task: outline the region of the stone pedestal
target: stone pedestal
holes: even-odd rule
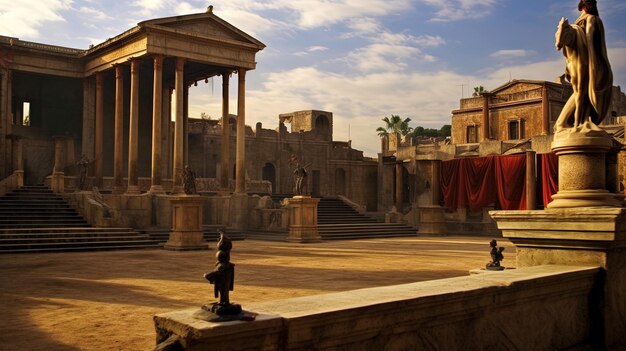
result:
[[[51,188],[53,192],[58,193],[62,193],[65,191],[64,187],[65,179],[64,172],[53,172],[52,176],[51,177]]]
[[[438,206],[419,206],[420,215],[419,228],[418,234],[423,235],[445,235],[447,234],[444,215],[445,208]]]
[[[541,211],[491,211],[490,214],[496,222],[504,237],[508,239],[517,246],[517,268],[544,265],[597,266],[604,268],[603,279],[597,281],[596,293],[590,302],[595,313],[587,317],[593,319],[592,324],[596,327],[591,336],[600,349],[620,349],[626,345],[626,256],[626,209],[620,208],[598,207],[600,208],[574,208],[552,209]]]
[[[617,207],[622,206],[616,195],[606,190],[606,169],[605,164],[606,154],[612,146],[612,138],[605,132],[593,124],[588,123],[572,130],[566,130],[555,135],[552,145],[552,149],[558,157],[559,169],[559,192],[552,196],[553,200],[546,208],[565,208],[606,206]]]
[[[287,240],[293,242],[317,242],[321,240],[317,227],[317,206],[320,199],[307,196],[303,196],[299,195],[292,198],[287,199],[289,210],[289,231]]]
[[[169,240],[165,243],[164,248],[171,250],[201,250],[208,249],[208,243],[204,241],[202,229],[203,205],[204,199],[203,197],[191,195],[192,196],[182,196],[171,199],[172,211],[172,228],[170,233]]]

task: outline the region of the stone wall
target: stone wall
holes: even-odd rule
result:
[[[160,314],[154,317],[158,343],[175,334],[184,350],[362,350],[509,350],[590,348],[595,340],[596,307],[597,303],[594,289],[600,270],[594,267],[538,266],[501,272],[491,272],[471,276],[343,292],[250,304],[243,306],[245,310],[259,314],[254,322],[213,323],[193,318],[199,308]]]

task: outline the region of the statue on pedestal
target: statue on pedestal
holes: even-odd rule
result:
[[[581,14],[574,24],[570,24],[566,18],[561,18],[555,37],[555,45],[558,50],[562,50],[566,60],[565,78],[572,84],[573,92],[563,108],[555,124],[554,129],[555,134],[573,127],[572,131],[586,130],[599,131],[598,124],[605,118],[611,102],[613,78],[610,64],[607,55],[604,28],[597,9],[596,0],[580,0],[578,7]]]
[[[198,194],[197,193],[196,186],[195,181],[196,183],[196,177],[195,173],[191,167],[187,165],[186,165],[183,171],[183,185],[185,194],[190,195]]]
[[[203,309],[214,313],[220,316],[225,315],[236,315],[241,314],[242,310],[240,305],[230,303],[229,292],[234,290],[234,264],[230,262],[230,252],[232,248],[232,241],[220,230],[220,239],[217,246],[218,250],[216,254],[217,261],[213,271],[205,274],[204,278],[214,285],[214,297],[219,298],[219,303],[213,303],[209,305],[204,305]]]
[[[85,190],[86,190],[87,186],[88,169],[91,162],[87,156],[83,155],[82,155],[80,159],[77,163],[77,165],[79,168],[79,175],[77,179],[76,189],[80,191]]]
[[[494,240],[491,240],[490,245],[491,249],[490,253],[492,261],[487,264],[486,267],[487,270],[495,270],[499,271],[505,269],[505,267],[501,266],[500,263],[504,258],[502,252],[503,252],[505,248],[503,247],[497,247],[497,242],[494,238]]]

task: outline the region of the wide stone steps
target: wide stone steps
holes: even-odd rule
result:
[[[218,241],[219,237],[218,229],[222,229],[230,239],[234,241],[239,240],[246,240],[246,235],[242,232],[238,230],[230,229],[224,229],[223,226],[207,225],[203,225],[203,236],[204,240],[210,243],[214,243]],[[147,235],[150,239],[155,241],[162,245],[169,239],[170,229],[154,228],[149,228],[147,229],[140,230],[140,232]]]
[[[376,238],[411,236],[417,236],[417,229],[413,227],[402,224],[388,223],[384,223],[377,219],[359,212],[343,201],[339,198],[333,197],[322,197],[319,202],[317,211],[318,231],[323,240],[342,240]],[[253,231],[246,233],[248,239],[283,241],[287,239],[287,232],[275,232]],[[271,195],[275,202],[291,196],[287,194]]]
[[[42,186],[27,186],[12,192],[0,198],[0,253],[16,253],[39,252],[104,250],[150,248],[160,247],[157,242],[150,240],[148,236],[139,234],[131,228],[93,228],[69,205],[63,197]]]

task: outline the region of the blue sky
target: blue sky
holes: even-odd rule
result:
[[[276,129],[279,113],[310,109],[326,110],[334,113],[335,140],[353,139],[353,146],[374,157],[380,144],[375,132],[383,117],[394,114],[412,118],[412,126],[439,127],[450,122],[451,110],[457,108],[462,94],[467,97],[474,86],[481,85],[490,90],[508,82],[509,78],[552,80],[564,71],[564,58],[554,48],[554,33],[561,15],[575,20],[577,0],[343,0],[327,1],[305,0],[229,0],[214,3],[214,13],[264,42],[268,46],[257,56],[258,68],[247,75],[247,124],[263,123],[264,128]],[[129,1],[61,0],[0,0],[0,34],[43,43],[79,48],[86,48],[121,33],[146,19],[201,12],[211,3],[202,1],[144,0]],[[599,0],[599,9],[605,25],[615,84],[626,88],[626,0]],[[190,116],[198,116],[203,111],[216,118],[220,115],[221,80],[217,79],[211,84],[200,83],[190,91]],[[231,84],[231,97],[236,98],[236,84]]]

